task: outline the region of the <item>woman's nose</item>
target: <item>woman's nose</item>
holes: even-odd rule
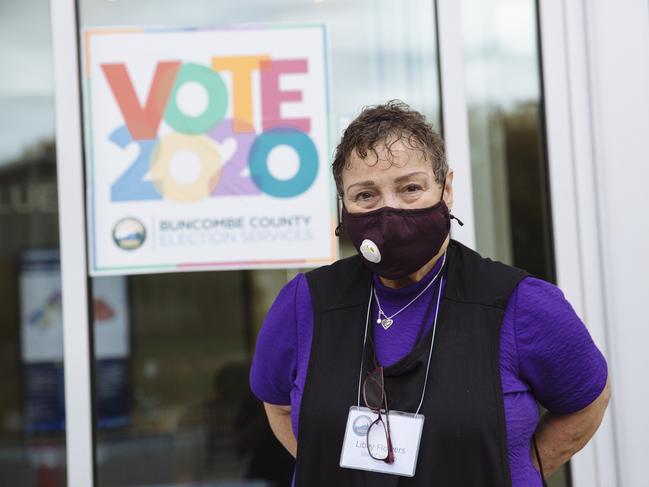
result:
[[[394,208],[399,208],[400,202],[398,198],[397,199],[397,195],[392,192],[388,192],[383,194],[383,206],[386,206]]]

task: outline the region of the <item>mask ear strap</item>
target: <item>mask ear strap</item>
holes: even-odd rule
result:
[[[462,226],[465,224],[463,222],[452,214],[450,214],[450,219],[455,219],[461,227]]]
[[[342,226],[342,222],[341,222],[336,226],[335,231],[335,235],[336,237],[340,237]]]

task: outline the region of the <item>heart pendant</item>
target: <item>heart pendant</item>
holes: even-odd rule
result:
[[[389,318],[386,318],[381,321],[382,328],[383,326],[384,330],[387,330],[393,324],[393,320]]]

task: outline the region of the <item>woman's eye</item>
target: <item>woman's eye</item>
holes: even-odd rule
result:
[[[418,185],[414,184],[410,184],[405,187],[405,191],[408,192],[415,192],[420,190],[422,188]]]
[[[371,198],[372,196],[373,195],[369,192],[362,192],[357,194],[355,199],[358,201],[359,200],[367,200]]]

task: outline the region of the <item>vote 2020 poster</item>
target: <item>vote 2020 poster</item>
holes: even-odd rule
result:
[[[83,33],[84,114],[86,143],[88,231],[91,275],[132,274],[198,270],[316,266],[336,260],[338,250],[334,232],[336,216],[334,190],[329,168],[331,145],[328,112],[328,83],[325,27],[317,26],[271,26],[230,29],[197,29],[89,28]]]

